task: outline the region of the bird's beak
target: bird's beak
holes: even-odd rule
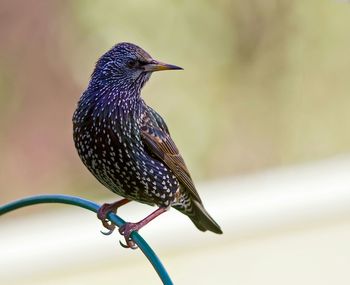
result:
[[[152,61],[143,66],[144,70],[148,72],[160,71],[165,70],[183,70],[183,68],[173,65],[164,63],[154,60],[152,60]]]

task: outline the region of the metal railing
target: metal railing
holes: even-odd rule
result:
[[[20,208],[32,205],[46,203],[56,203],[67,204],[80,207],[92,211],[96,213],[100,207],[99,205],[95,203],[88,200],[77,197],[66,195],[61,195],[45,195],[33,196],[17,200],[4,205],[0,206],[0,216]],[[132,232],[131,237],[141,250],[148,259],[156,271],[163,283],[167,285],[169,284],[173,284],[169,275],[158,257],[153,250],[141,236],[138,232]],[[118,227],[124,226],[125,221],[115,214],[111,212],[107,215],[108,219]]]

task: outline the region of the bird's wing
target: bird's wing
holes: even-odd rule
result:
[[[149,108],[147,113],[145,113],[141,130],[141,136],[143,141],[151,155],[155,156],[167,165],[177,178],[182,185],[186,188],[194,199],[201,202],[199,195],[195,188],[194,184],[185,163],[169,133],[168,129],[163,119],[153,109]]]
[[[163,131],[169,135],[170,135],[168,128],[165,122],[161,116],[153,109],[149,106],[144,103],[145,108],[145,112],[143,114],[143,125],[148,125],[155,126]]]

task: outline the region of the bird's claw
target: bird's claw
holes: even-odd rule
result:
[[[100,230],[100,233],[107,236],[107,235],[111,235],[113,233],[114,229],[111,229],[107,231]]]
[[[101,230],[100,232],[105,235],[109,235],[112,234],[115,229],[115,225],[108,220],[106,219],[105,219],[101,220],[101,221],[105,229],[109,230],[107,231],[106,232]]]
[[[120,245],[124,248],[126,248],[137,249],[138,247],[135,243],[135,242],[130,239],[128,241],[127,240],[125,245],[122,241],[119,241]]]
[[[125,244],[120,241],[119,242],[122,247],[126,248],[137,249],[138,246],[136,244],[132,239],[130,236],[132,232],[137,231],[139,228],[137,223],[127,223],[125,224],[119,228],[119,233],[124,236],[126,242]]]
[[[107,217],[108,213],[111,211],[116,211],[117,207],[118,209],[118,205],[117,203],[121,201],[117,201],[116,203],[109,204],[107,203],[103,204],[98,211],[97,214],[98,219],[100,219],[104,228],[108,230],[106,231],[100,231],[101,233],[105,235],[109,235],[112,234],[115,228],[115,225],[108,220]]]

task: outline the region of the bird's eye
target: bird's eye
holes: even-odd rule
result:
[[[128,68],[133,68],[137,66],[138,65],[138,61],[137,60],[133,60],[131,59],[126,62],[128,63],[126,63]]]

